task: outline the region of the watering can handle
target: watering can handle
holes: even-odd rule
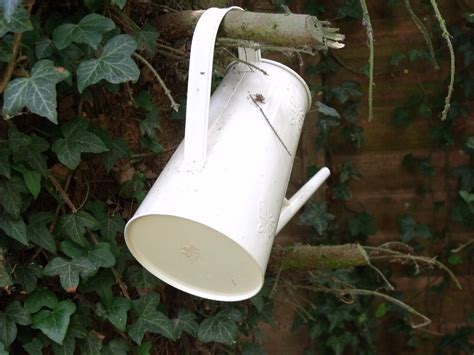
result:
[[[230,7],[225,9],[211,8],[205,11],[201,16],[195,28],[192,40],[190,59],[187,96],[186,121],[184,147],[184,168],[187,170],[200,170],[204,165],[206,161],[207,142],[209,119],[209,115],[214,49],[215,42],[219,26],[225,15],[232,10],[237,10],[244,11],[239,7]],[[255,50],[248,48],[239,48],[238,52],[239,58],[247,62],[260,62],[260,50]]]

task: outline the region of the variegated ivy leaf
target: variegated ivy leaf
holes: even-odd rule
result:
[[[8,7],[8,11],[13,11],[8,18],[7,16],[7,12],[0,12],[0,37],[3,37],[7,32],[20,33],[25,32],[33,29],[29,13],[23,8],[20,7],[15,9],[9,8]],[[9,0],[2,0],[7,1]]]
[[[114,84],[117,84],[129,81],[135,81],[139,79],[140,72],[138,67],[131,57],[132,53],[137,49],[137,44],[131,36],[127,35],[117,35],[110,40],[105,46],[99,58],[85,61],[80,64],[77,71],[78,90],[81,94],[85,88],[98,82],[102,79]]]
[[[4,96],[3,115],[5,119],[9,119],[25,107],[27,107],[31,112],[47,118],[53,123],[57,123],[57,115],[56,84],[68,77],[69,73],[63,68],[54,66],[53,62],[49,60],[41,60],[34,65],[30,77],[18,78],[11,81],[6,88]]]
[[[3,18],[8,22],[10,22],[13,14],[18,7],[21,2],[21,0],[0,0],[0,7],[3,12]]]
[[[61,50],[67,47],[72,43],[83,43],[91,46],[92,48],[97,49],[97,47],[102,40],[103,34],[115,28],[114,22],[108,18],[98,14],[93,13],[86,16],[77,24],[62,24],[55,29],[52,34],[53,41],[56,47]]]
[[[198,338],[200,341],[205,343],[210,342],[216,342],[230,345],[235,343],[238,332],[238,324],[241,320],[241,314],[239,310],[235,308],[229,308],[221,311],[215,315],[204,320],[200,325],[198,331]]]

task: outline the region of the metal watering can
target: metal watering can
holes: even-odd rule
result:
[[[198,21],[192,41],[188,83],[185,138],[174,154],[135,214],[125,227],[125,241],[132,255],[152,274],[180,290],[205,298],[223,301],[237,301],[249,298],[258,293],[264,282],[264,276],[275,235],[279,232],[327,178],[331,172],[326,168],[322,169],[287,201],[285,195],[305,115],[311,104],[311,96],[305,81],[291,69],[277,62],[261,58],[258,50],[239,48],[239,57],[247,63],[235,62],[230,65],[222,82],[210,98],[214,44],[220,22],[228,11],[241,8],[232,7],[225,9],[212,8],[206,11]]]

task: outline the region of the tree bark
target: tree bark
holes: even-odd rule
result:
[[[279,14],[231,11],[225,17],[221,25],[218,36],[236,40],[254,41],[266,45],[288,47],[297,47],[314,51],[328,48],[340,48],[344,46],[341,42],[345,37],[338,33],[338,29],[329,27],[329,22],[316,20],[318,19],[312,16],[299,14]],[[158,16],[156,20],[156,25],[162,37],[168,40],[173,40],[183,37],[191,36],[198,20],[204,11],[197,11],[189,10]]]
[[[281,250],[275,250],[275,255],[277,259],[274,264],[280,266],[283,271],[293,271],[317,269],[335,269],[348,268],[358,266],[365,266],[369,264],[369,259],[364,249],[358,244],[343,244],[345,245],[324,246],[300,245]]]

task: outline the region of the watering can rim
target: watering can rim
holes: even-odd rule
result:
[[[176,215],[156,213],[151,214],[135,216],[127,222],[124,232],[125,242],[130,252],[140,264],[156,277],[174,287],[181,290],[197,296],[218,301],[233,302],[244,300],[255,296],[261,289],[265,277],[264,273],[255,257],[239,244],[225,233],[218,230],[208,225],[191,218]],[[249,291],[240,293],[226,294],[209,290],[205,290],[182,283],[182,281],[178,281],[153,263],[146,260],[150,259],[147,257],[135,247],[130,234],[130,230],[133,223],[140,219],[157,216],[166,217],[173,217],[188,222],[194,223],[204,227],[225,238],[226,241],[243,252],[249,260],[251,260],[253,265],[258,272],[259,284],[260,286]]]

